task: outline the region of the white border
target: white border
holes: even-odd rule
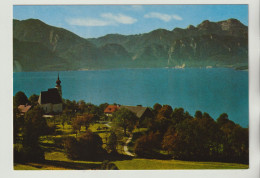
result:
[[[99,177],[113,177],[117,178],[140,177],[144,177],[149,176],[150,178],[167,177],[176,177],[209,178],[223,178],[227,177],[242,178],[259,178],[260,174],[259,170],[260,164],[259,129],[260,125],[259,120],[259,110],[260,106],[259,101],[260,97],[259,92],[259,40],[259,0],[187,0],[183,1],[171,0],[164,0],[163,2],[158,0],[109,0],[111,1],[104,0],[100,1],[90,0],[16,0],[4,0],[4,2],[1,1],[0,12],[0,51],[1,57],[0,74],[0,114],[1,121],[0,128],[1,133],[0,136],[0,175],[4,177],[37,177],[42,176],[55,177],[59,176],[66,177],[78,176]],[[173,170],[161,171],[157,170],[147,171],[13,171],[12,148],[12,92],[13,83],[12,62],[12,31],[13,5],[27,5],[34,4],[36,5],[53,4],[61,5],[59,4],[101,4],[249,4],[249,88],[249,121],[250,143],[250,168],[245,170]]]

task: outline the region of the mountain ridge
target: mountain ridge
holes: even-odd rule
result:
[[[110,34],[97,38],[91,38],[85,39],[65,29],[49,25],[37,19],[29,19],[21,21],[13,19],[14,56],[13,63],[14,67],[14,71],[31,71],[64,70],[99,69],[124,68],[137,68],[170,67],[183,66],[190,67],[204,67],[208,66],[217,67],[241,67],[248,66],[248,28],[235,18],[217,22],[211,22],[206,20],[196,26],[190,25],[186,28],[175,28],[172,30],[160,29],[156,29],[148,33],[132,35]],[[34,46],[31,44],[35,44],[34,48],[30,46]]]

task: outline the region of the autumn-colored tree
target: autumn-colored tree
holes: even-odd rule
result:
[[[155,105],[154,103],[153,110],[155,115],[157,115],[160,110],[162,107],[163,106],[158,103],[156,103]]]
[[[157,119],[159,120],[165,118],[170,119],[171,115],[173,111],[172,107],[169,105],[163,105],[161,109],[159,111],[157,115]]]
[[[135,152],[137,156],[141,157],[150,158],[154,158],[159,155],[158,154],[156,151],[156,150],[160,149],[161,145],[160,144],[161,139],[160,138],[160,133],[158,132],[155,133],[151,132],[150,133],[141,137],[137,139],[135,144],[134,147],[134,152]]]
[[[177,138],[177,133],[173,127],[170,127],[164,135],[162,142],[162,148],[167,151],[168,151],[168,154],[173,154],[173,152],[177,143],[178,143]]]

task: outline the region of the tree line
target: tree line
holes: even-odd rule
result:
[[[182,108],[175,108],[174,111],[170,105],[161,105],[157,103],[153,106],[152,110],[154,114],[154,118],[147,118],[140,122],[148,127],[146,134],[136,140],[134,148],[135,153],[140,157],[154,158],[160,156],[157,150],[164,150],[171,158],[183,160],[204,161],[212,161],[235,162],[248,164],[249,160],[249,147],[248,138],[249,140],[248,128],[243,128],[229,119],[226,113],[221,114],[216,121],[206,112],[196,111],[195,115],[192,116]]]

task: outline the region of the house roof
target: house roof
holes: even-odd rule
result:
[[[48,91],[42,91],[40,94],[39,100],[40,102],[38,103],[42,104],[46,104],[50,103],[53,104],[57,104],[62,103],[62,100],[60,95],[57,89],[58,88],[50,88],[52,89],[48,89]]]
[[[140,118],[142,117],[145,112],[147,108],[148,107],[136,106],[127,106],[123,105],[119,107],[121,108],[125,108],[131,111],[136,114],[137,117]]]
[[[108,105],[104,111],[104,113],[112,113],[118,110],[119,108],[119,106],[117,105]]]
[[[20,112],[25,113],[31,108],[31,105],[19,105],[18,108]]]

